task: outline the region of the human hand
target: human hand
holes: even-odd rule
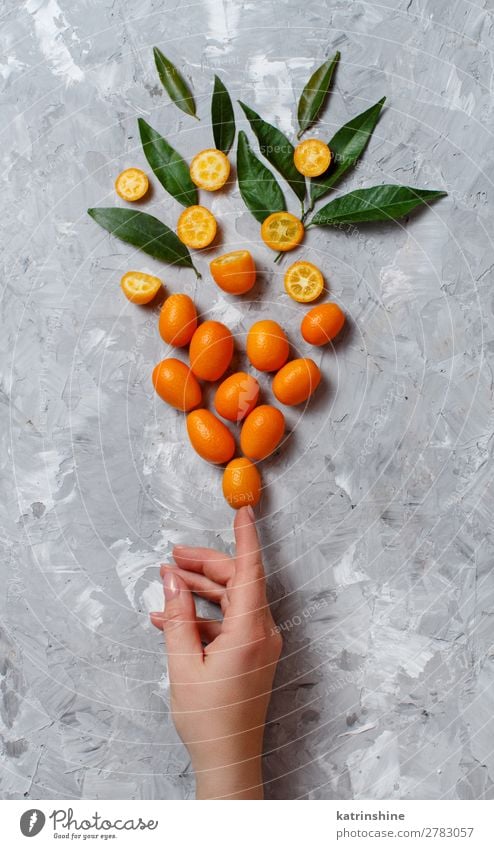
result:
[[[164,631],[171,690],[171,709],[176,728],[189,752],[196,777],[196,798],[258,799],[263,797],[261,762],[264,726],[275,670],[281,651],[282,639],[275,627],[266,596],[265,577],[253,511],[249,506],[237,511],[234,523],[236,554],[234,558],[212,549],[175,546],[173,556],[177,565],[163,564],[161,571],[164,583],[165,611],[150,613],[152,623]],[[220,604],[224,620],[205,620],[197,616],[192,593]]]

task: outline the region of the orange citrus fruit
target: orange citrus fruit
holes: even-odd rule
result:
[[[240,442],[242,453],[252,460],[261,460],[269,456],[276,448],[283,437],[285,430],[285,419],[283,413],[278,409],[270,405],[261,405],[253,410],[246,418],[241,429]]]
[[[197,327],[197,312],[194,303],[190,297],[185,294],[177,293],[169,296],[164,303],[160,313],[159,322],[159,331],[161,336],[166,343],[178,347],[183,347],[189,343]]]
[[[261,320],[252,325],[247,336],[247,356],[254,367],[261,371],[277,371],[282,367],[288,358],[289,352],[289,346],[287,338],[283,330],[277,322],[270,320]]]
[[[235,452],[235,444],[233,436],[226,426],[212,413],[206,409],[197,409],[187,415],[187,429],[190,441],[195,450],[203,459],[215,464],[227,463],[232,457]]]
[[[198,205],[193,205],[184,209],[179,218],[177,224],[177,234],[180,240],[190,248],[199,249],[207,247],[214,240],[217,230],[217,223],[213,214],[205,207]]]
[[[162,361],[154,367],[152,381],[157,394],[167,403],[179,410],[187,412],[201,403],[202,395],[200,385],[191,370],[181,360],[170,358]]]
[[[289,251],[296,247],[302,240],[304,233],[304,226],[300,219],[288,212],[278,212],[270,214],[263,222],[261,228],[261,237],[267,246],[276,251]]]
[[[233,338],[229,329],[222,322],[212,321],[206,321],[197,328],[192,337],[189,349],[191,368],[195,375],[201,380],[214,381],[220,378],[229,366],[233,355]]]
[[[115,182],[115,189],[118,195],[123,199],[127,201],[132,202],[139,200],[147,193],[149,186],[148,176],[142,170],[135,168],[129,168],[119,174]]]
[[[256,278],[256,270],[253,257],[248,250],[240,250],[227,253],[220,256],[210,262],[210,268],[211,274],[215,282],[222,290],[232,294],[243,294],[250,290],[254,285]]]
[[[244,457],[232,460],[226,467],[223,476],[222,488],[224,496],[232,508],[237,509],[249,505],[253,507],[259,502],[261,491],[261,478],[258,470],[252,462]]]
[[[297,261],[288,267],[284,277],[284,284],[286,292],[296,301],[302,303],[307,303],[312,301],[319,297],[323,290],[324,286],[324,281],[323,276],[318,267],[307,261]]]
[[[319,368],[311,359],[300,358],[289,362],[275,375],[272,385],[273,392],[278,401],[286,405],[291,406],[305,402],[316,390],[321,380],[321,374]]]
[[[307,177],[316,177],[321,175],[328,169],[331,162],[332,155],[328,145],[318,139],[307,139],[297,145],[294,152],[294,163],[297,170],[303,175]]]
[[[227,157],[222,151],[215,149],[205,149],[196,155],[192,160],[190,167],[190,176],[194,184],[200,188],[209,191],[215,191],[219,189],[227,182],[230,172],[230,163]]]
[[[326,344],[334,338],[341,330],[345,322],[345,318],[344,314],[338,305],[334,303],[326,303],[317,306],[308,311],[301,322],[301,333],[305,341],[316,346],[321,346]]]
[[[259,393],[259,385],[257,380],[253,376],[243,372],[238,372],[231,375],[222,382],[218,388],[215,395],[214,402],[216,410],[222,417],[233,422],[238,422],[245,418],[254,408],[257,402]]]
[[[135,271],[128,271],[121,279],[121,288],[128,300],[136,304],[141,305],[149,303],[156,295],[162,286],[162,282],[158,277],[141,272]]]

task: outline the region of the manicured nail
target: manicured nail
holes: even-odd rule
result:
[[[169,601],[177,597],[180,592],[175,573],[166,571],[164,577],[163,581],[164,587],[164,591],[165,599]]]
[[[164,613],[163,611],[153,611],[149,613],[149,616],[152,617],[159,619],[164,619],[165,614]]]
[[[251,505],[248,505],[246,509],[248,513],[248,514],[252,521],[255,521],[255,516],[254,511]]]

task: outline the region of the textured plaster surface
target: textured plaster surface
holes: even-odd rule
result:
[[[207,275],[207,257],[198,257],[203,279],[164,266],[105,235],[85,213],[87,206],[114,204],[113,179],[125,165],[144,165],[135,122],[142,115],[187,156],[212,143],[208,106],[214,72],[233,93],[293,135],[296,98],[313,67],[338,49],[343,53],[333,95],[316,132],[323,138],[385,94],[389,100],[363,162],[341,189],[388,181],[448,190],[449,197],[402,225],[367,227],[355,232],[311,231],[300,254],[324,266],[332,296],[347,312],[349,328],[334,350],[315,351],[325,382],[311,406],[287,412],[292,437],[262,471],[267,488],[258,513],[276,619],[284,626],[285,642],[266,738],[265,768],[268,798],[494,798],[494,777],[493,370],[494,358],[492,209],[493,5],[479,0],[251,2],[211,0],[188,4],[139,0],[5,0],[1,26],[3,283],[1,349],[1,700],[0,791],[3,798],[190,798],[194,792],[190,766],[169,719],[167,674],[159,634],[149,625],[147,612],[162,605],[158,566],[175,543],[194,542],[231,549],[231,513],[220,495],[220,472],[204,464],[186,444],[183,419],[153,397],[149,372],[166,351],[156,331],[156,309],[138,309],[123,300],[117,281],[131,267],[162,274],[168,291],[188,291],[207,315],[225,320],[237,336],[239,353],[252,320],[277,313],[297,352],[310,353],[298,334],[300,311],[282,292],[282,272],[259,242],[258,226],[244,209],[237,189],[206,199],[222,220],[222,247],[251,247],[262,273],[252,298],[234,300],[219,292]],[[157,43],[193,81],[201,123],[172,106],[155,77],[151,47]],[[154,182],[147,208],[173,226],[181,208]]]

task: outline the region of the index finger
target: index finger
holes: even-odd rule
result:
[[[228,618],[232,616],[241,616],[252,613],[264,613],[267,603],[265,577],[261,554],[260,544],[255,524],[253,510],[249,507],[244,507],[237,512],[234,522],[234,531],[236,543],[235,569],[233,578],[229,586],[229,595],[230,603],[227,614]]]

